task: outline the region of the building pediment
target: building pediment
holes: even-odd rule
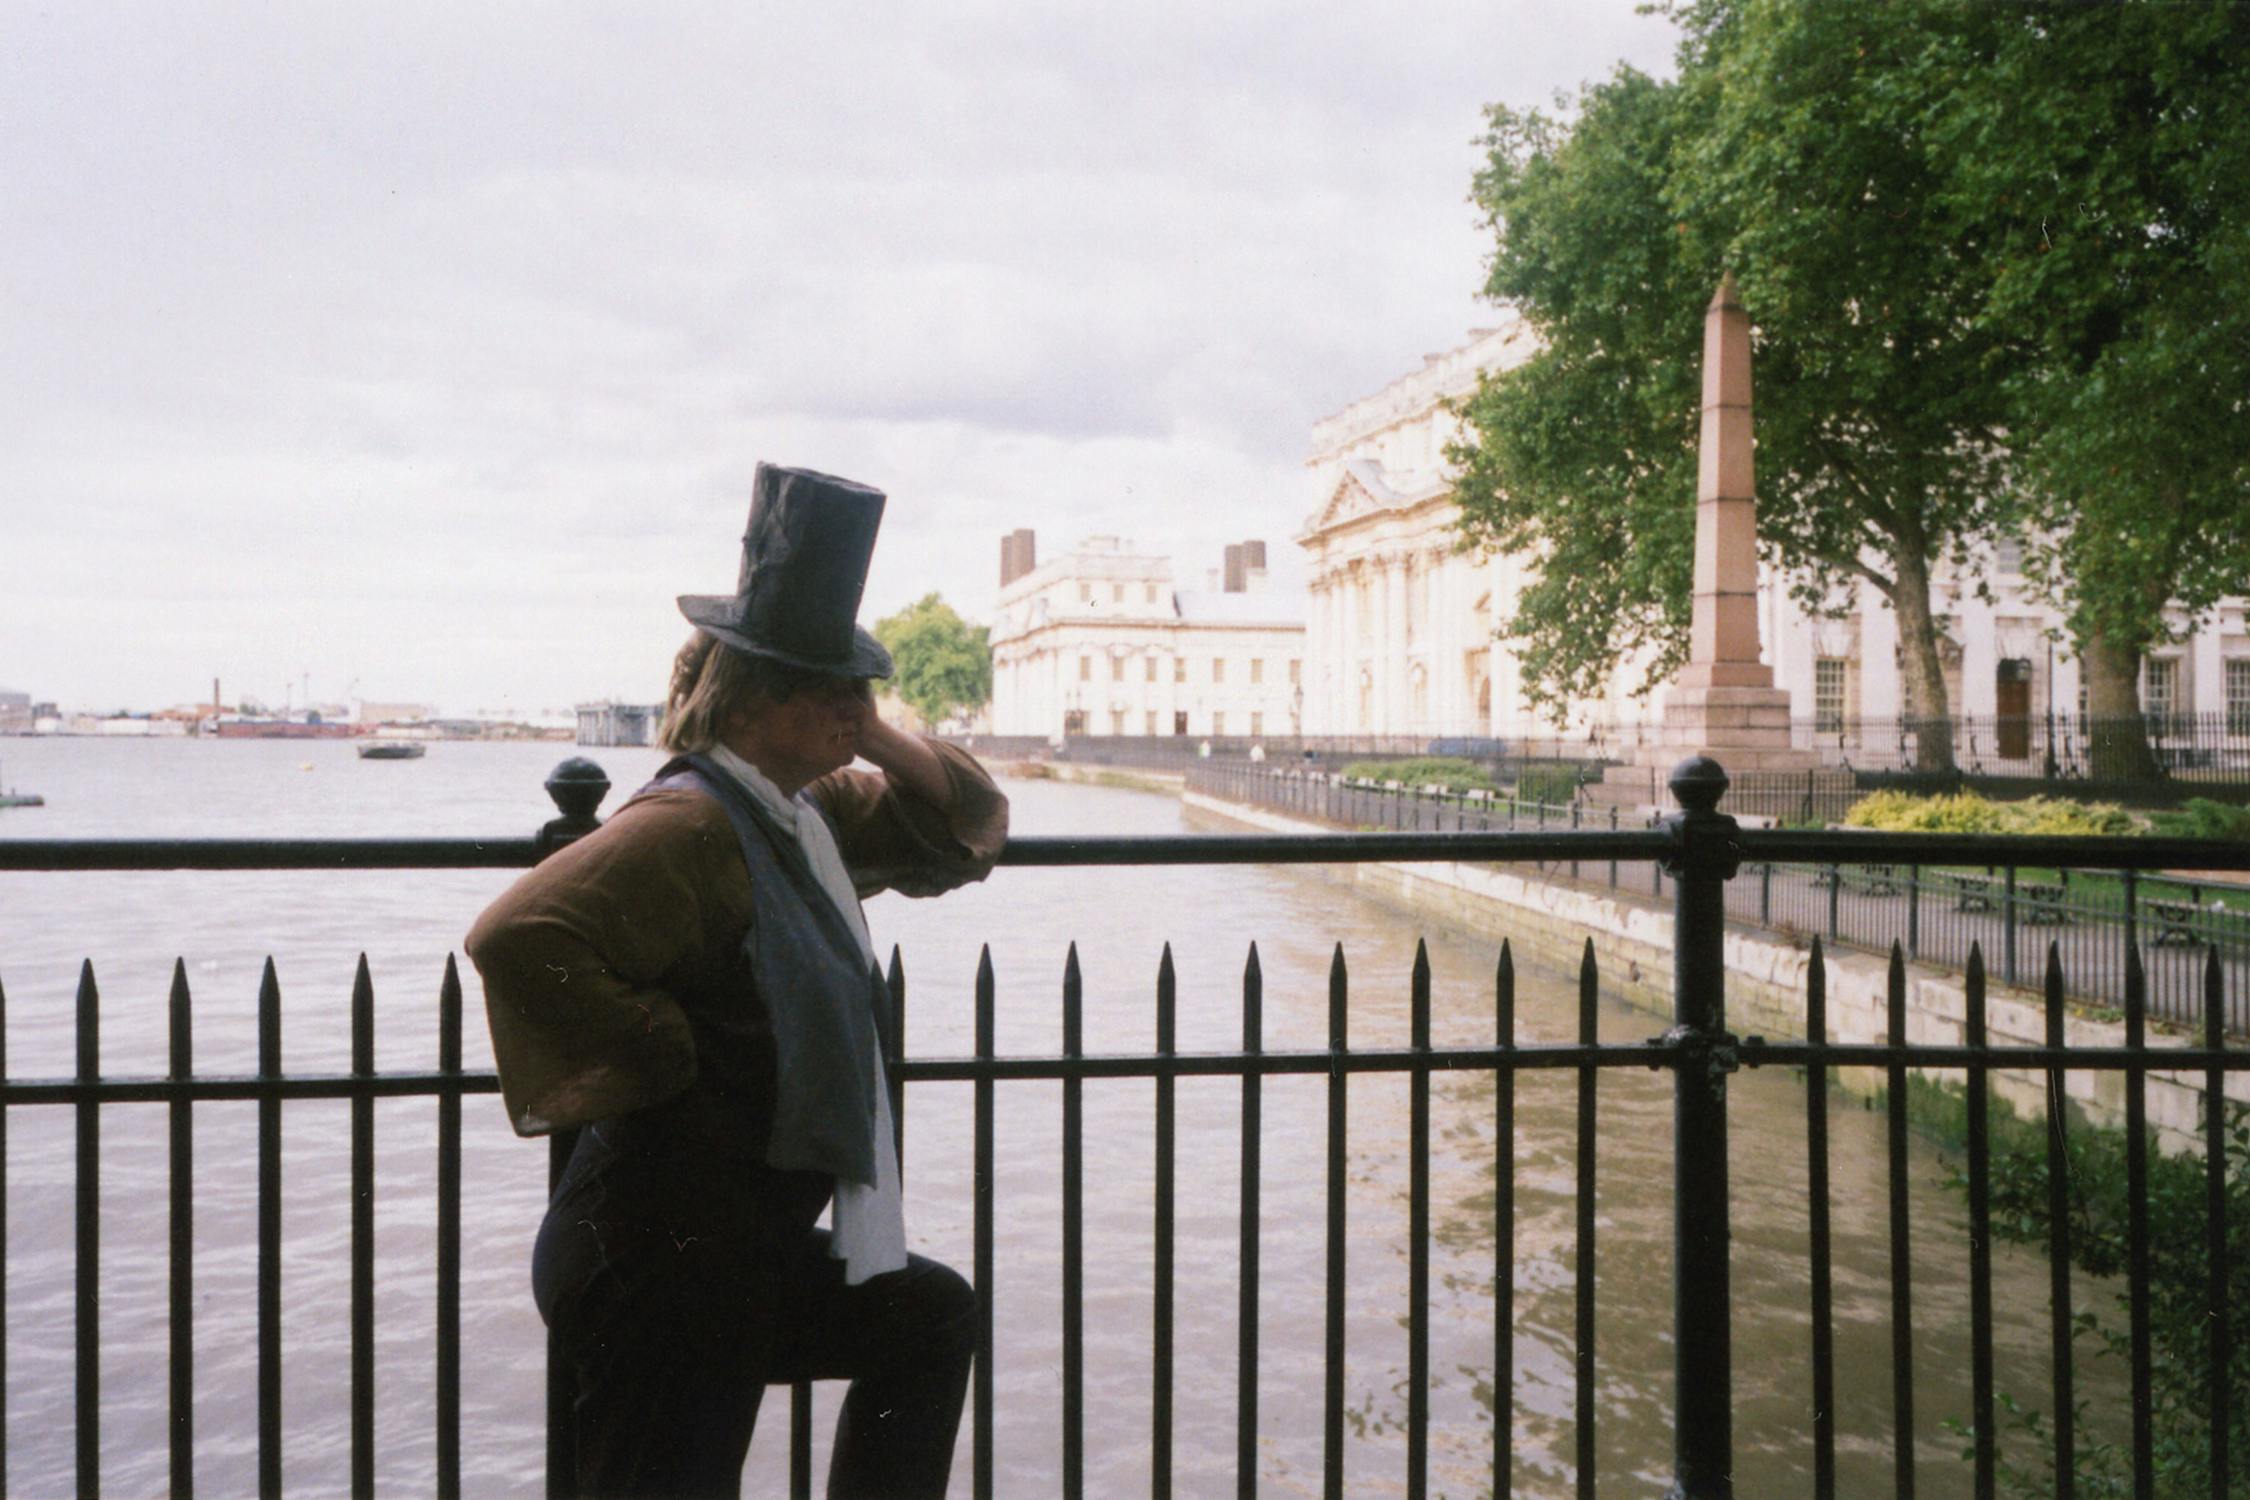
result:
[[[1364,516],[1378,514],[1394,508],[1386,499],[1391,492],[1382,482],[1377,466],[1366,460],[1355,460],[1346,464],[1344,472],[1306,529],[1310,533],[1316,533]]]
[[[1395,486],[1377,461],[1365,458],[1345,460],[1338,480],[1306,526],[1302,536],[1309,537],[1367,518],[1402,513],[1449,491],[1443,480],[1429,480],[1408,491]]]

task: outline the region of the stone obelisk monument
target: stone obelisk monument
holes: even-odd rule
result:
[[[1650,785],[1649,766],[1668,772],[1683,757],[1701,753],[1714,757],[1731,773],[1807,768],[1817,763],[1814,751],[1790,749],[1791,704],[1760,653],[1749,320],[1729,272],[1709,305],[1706,318],[1689,661],[1668,689],[1660,728],[1635,754],[1635,765],[1614,769],[1618,790]]]

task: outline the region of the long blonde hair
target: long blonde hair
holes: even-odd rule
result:
[[[719,742],[728,723],[737,711],[752,710],[771,698],[771,684],[759,658],[726,647],[721,641],[698,630],[693,633],[675,656],[659,740],[660,746],[677,754],[704,754]]]

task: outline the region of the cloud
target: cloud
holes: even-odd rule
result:
[[[1458,341],[1479,315],[1482,239],[1465,200],[1483,103],[1531,103],[1627,58],[1661,68],[1669,27],[1623,1],[1570,8],[1447,0],[1318,14],[1270,3],[1082,7],[995,2],[935,8],[750,5],[58,8],[15,16],[0,64],[0,274],[12,290],[0,329],[0,677],[69,703],[157,705],[202,694],[215,671],[278,700],[286,683],[467,706],[651,691],[680,632],[672,595],[728,586],[754,460],[802,462],[870,479],[896,496],[866,599],[870,617],[937,587],[974,615],[990,607],[999,534],[1030,524],[1050,552],[1086,533],[1133,533],[1195,576],[1227,541],[1261,535],[1285,582],[1306,500],[1300,465],[1311,422]]]

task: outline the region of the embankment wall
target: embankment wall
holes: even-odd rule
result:
[[[1466,863],[1366,863],[1333,867],[1377,899],[1509,942],[1521,960],[1572,971],[1591,940],[1607,990],[1666,1019],[1671,1015],[1673,924],[1672,911],[1650,898],[1556,883],[1506,867]],[[1803,1040],[1809,947],[1796,939],[1730,927],[1725,937],[1728,1027],[1738,1035]],[[1829,1040],[1879,1043],[1887,1039],[1887,960],[1846,948],[1826,951]],[[1966,993],[1961,973],[1911,964],[1906,970],[1906,1022],[1909,1041],[1937,1045],[1966,1045]],[[2147,1116],[2166,1150],[2200,1149],[2202,1076],[2151,1072],[2147,1090]],[[2041,1044],[2046,1036],[2044,1002],[2037,993],[1987,982],[1988,1041],[1997,1046]],[[2065,1074],[2065,1092],[2086,1120],[2121,1128],[2125,1114],[2125,1074],[2077,1070]],[[1273,832],[1326,832],[1321,825],[1195,792],[1183,792],[1186,805]],[[2027,1119],[2046,1115],[2047,1079],[2040,1073],[1994,1070],[1991,1088]],[[2066,1039],[2071,1045],[2122,1046],[2122,1022],[2074,1013],[2066,1019]],[[1841,1069],[1837,1075],[1847,1089],[1871,1096],[1885,1081],[1876,1069]],[[2250,1104],[2250,1073],[2228,1074],[2227,1097]],[[2150,1047],[2184,1046],[2194,1039],[2151,1025]],[[1958,1085],[1959,1070],[1928,1070],[1928,1077]]]

